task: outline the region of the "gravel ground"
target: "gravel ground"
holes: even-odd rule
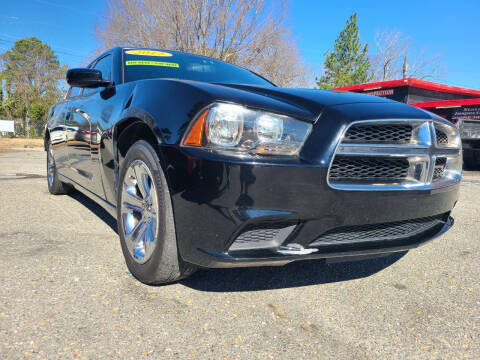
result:
[[[28,149],[0,153],[0,275],[0,359],[30,358],[47,359],[149,358],[210,359],[326,359],[480,359],[480,172],[465,172],[460,200],[452,215],[456,218],[455,227],[444,236],[416,250],[376,260],[326,265],[318,261],[299,262],[282,267],[239,269],[203,270],[186,280],[172,285],[152,287],[141,284],[129,274],[123,260],[113,218],[83,195],[53,196],[48,194],[44,170],[45,156],[44,151]]]

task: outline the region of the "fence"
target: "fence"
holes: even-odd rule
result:
[[[43,134],[45,123],[42,121],[30,121],[29,131],[27,128],[27,125],[25,119],[16,119],[14,120],[0,120],[0,134],[3,136],[29,137],[36,137],[43,136]],[[5,125],[2,128],[2,122]]]

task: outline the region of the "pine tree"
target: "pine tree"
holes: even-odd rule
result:
[[[359,29],[357,25],[357,20],[358,16],[355,12],[348,20],[345,27],[341,31],[335,42],[334,48],[334,52],[327,51],[324,66],[325,74],[316,80],[318,88],[327,89],[367,82],[371,80],[370,62],[368,56],[368,44],[361,45],[359,35]]]

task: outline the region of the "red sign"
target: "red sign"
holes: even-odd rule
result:
[[[378,96],[382,97],[392,95],[394,94],[394,89],[386,89],[382,90],[366,91],[364,91],[370,95]]]

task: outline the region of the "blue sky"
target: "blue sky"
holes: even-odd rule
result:
[[[415,47],[426,46],[429,51],[442,53],[447,73],[437,81],[453,85],[476,88],[480,88],[480,29],[478,17],[480,10],[480,1],[476,0],[405,0],[401,1],[375,0],[338,0],[334,1],[312,0],[292,0],[290,5],[291,15],[289,20],[293,34],[299,43],[303,57],[313,69],[316,75],[320,74],[325,52],[329,49],[351,13],[358,12],[359,18],[360,34],[362,41],[373,44],[375,30],[385,28],[395,28],[410,36]],[[4,51],[12,46],[14,41],[22,37],[35,36],[51,45],[58,55],[62,63],[72,66],[79,66],[99,47],[94,35],[94,24],[100,21],[105,10],[103,0],[17,0],[3,2],[0,17],[0,52]]]

